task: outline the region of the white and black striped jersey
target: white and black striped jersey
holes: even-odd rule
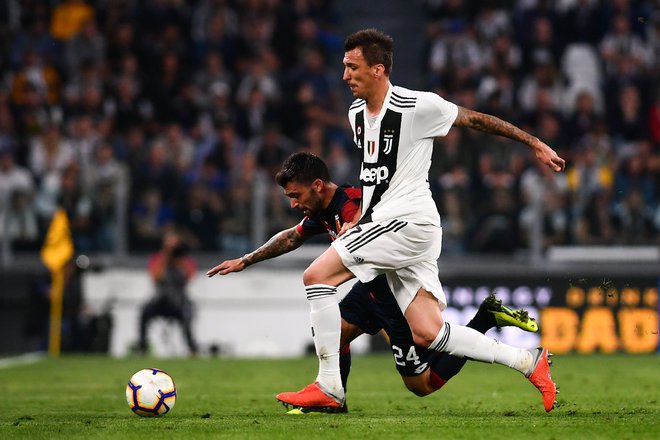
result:
[[[360,178],[363,194],[361,222],[380,221],[391,219],[399,219],[422,223],[440,224],[439,214],[432,198],[428,181],[434,137],[446,135],[457,117],[458,107],[434,93],[411,90],[390,84],[383,106],[373,126],[369,125],[365,101],[361,99],[354,100],[349,110],[349,118],[354,134],[354,141],[362,153]]]

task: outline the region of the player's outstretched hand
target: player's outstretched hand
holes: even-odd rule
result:
[[[224,275],[234,272],[240,272],[245,268],[245,264],[241,258],[231,260],[227,260],[223,262],[209,270],[206,274],[208,277],[212,277],[217,274]]]
[[[565,166],[565,160],[558,156],[558,155],[553,149],[543,142],[537,139],[533,146],[537,159],[554,171],[558,172],[564,170]]]

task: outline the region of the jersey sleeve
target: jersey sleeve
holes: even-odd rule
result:
[[[458,106],[434,93],[428,92],[419,93],[412,128],[415,137],[420,139],[441,136],[445,136],[454,123],[458,113]]]
[[[297,232],[304,237],[309,237],[321,233],[326,232],[326,227],[316,220],[306,216],[296,227]]]
[[[343,191],[345,191],[348,197],[348,199],[341,208],[341,216],[344,222],[351,222],[354,218],[356,213],[360,207],[361,203],[361,190],[358,188],[347,188]]]

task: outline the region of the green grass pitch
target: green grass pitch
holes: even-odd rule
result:
[[[560,406],[548,415],[543,411],[540,393],[519,374],[502,366],[471,363],[441,390],[423,399],[407,392],[395,370],[390,355],[354,356],[348,394],[349,414],[291,416],[275,399],[275,393],[302,388],[315,376],[317,365],[315,358],[277,360],[112,358],[100,357],[68,357],[42,360],[34,364],[0,369],[0,439],[105,438],[125,439],[198,438],[247,439],[508,439],[660,439],[660,355],[635,356],[554,356],[553,375],[561,388]],[[161,418],[141,418],[131,413],[125,401],[124,393],[126,382],[135,371],[145,367],[158,367],[171,374],[177,385],[178,399],[171,413]]]

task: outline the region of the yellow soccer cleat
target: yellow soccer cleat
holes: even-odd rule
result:
[[[287,411],[286,414],[289,415],[311,415],[328,414],[347,413],[348,409],[346,405],[342,406],[344,407],[339,408],[315,407],[317,408],[309,407],[296,407]]]
[[[530,317],[528,312],[522,309],[515,311],[503,305],[501,300],[496,298],[495,294],[491,293],[482,303],[480,307],[491,314],[494,318],[495,322],[498,327],[513,326],[517,327],[529,332],[538,332],[538,325],[535,320],[536,319]]]

